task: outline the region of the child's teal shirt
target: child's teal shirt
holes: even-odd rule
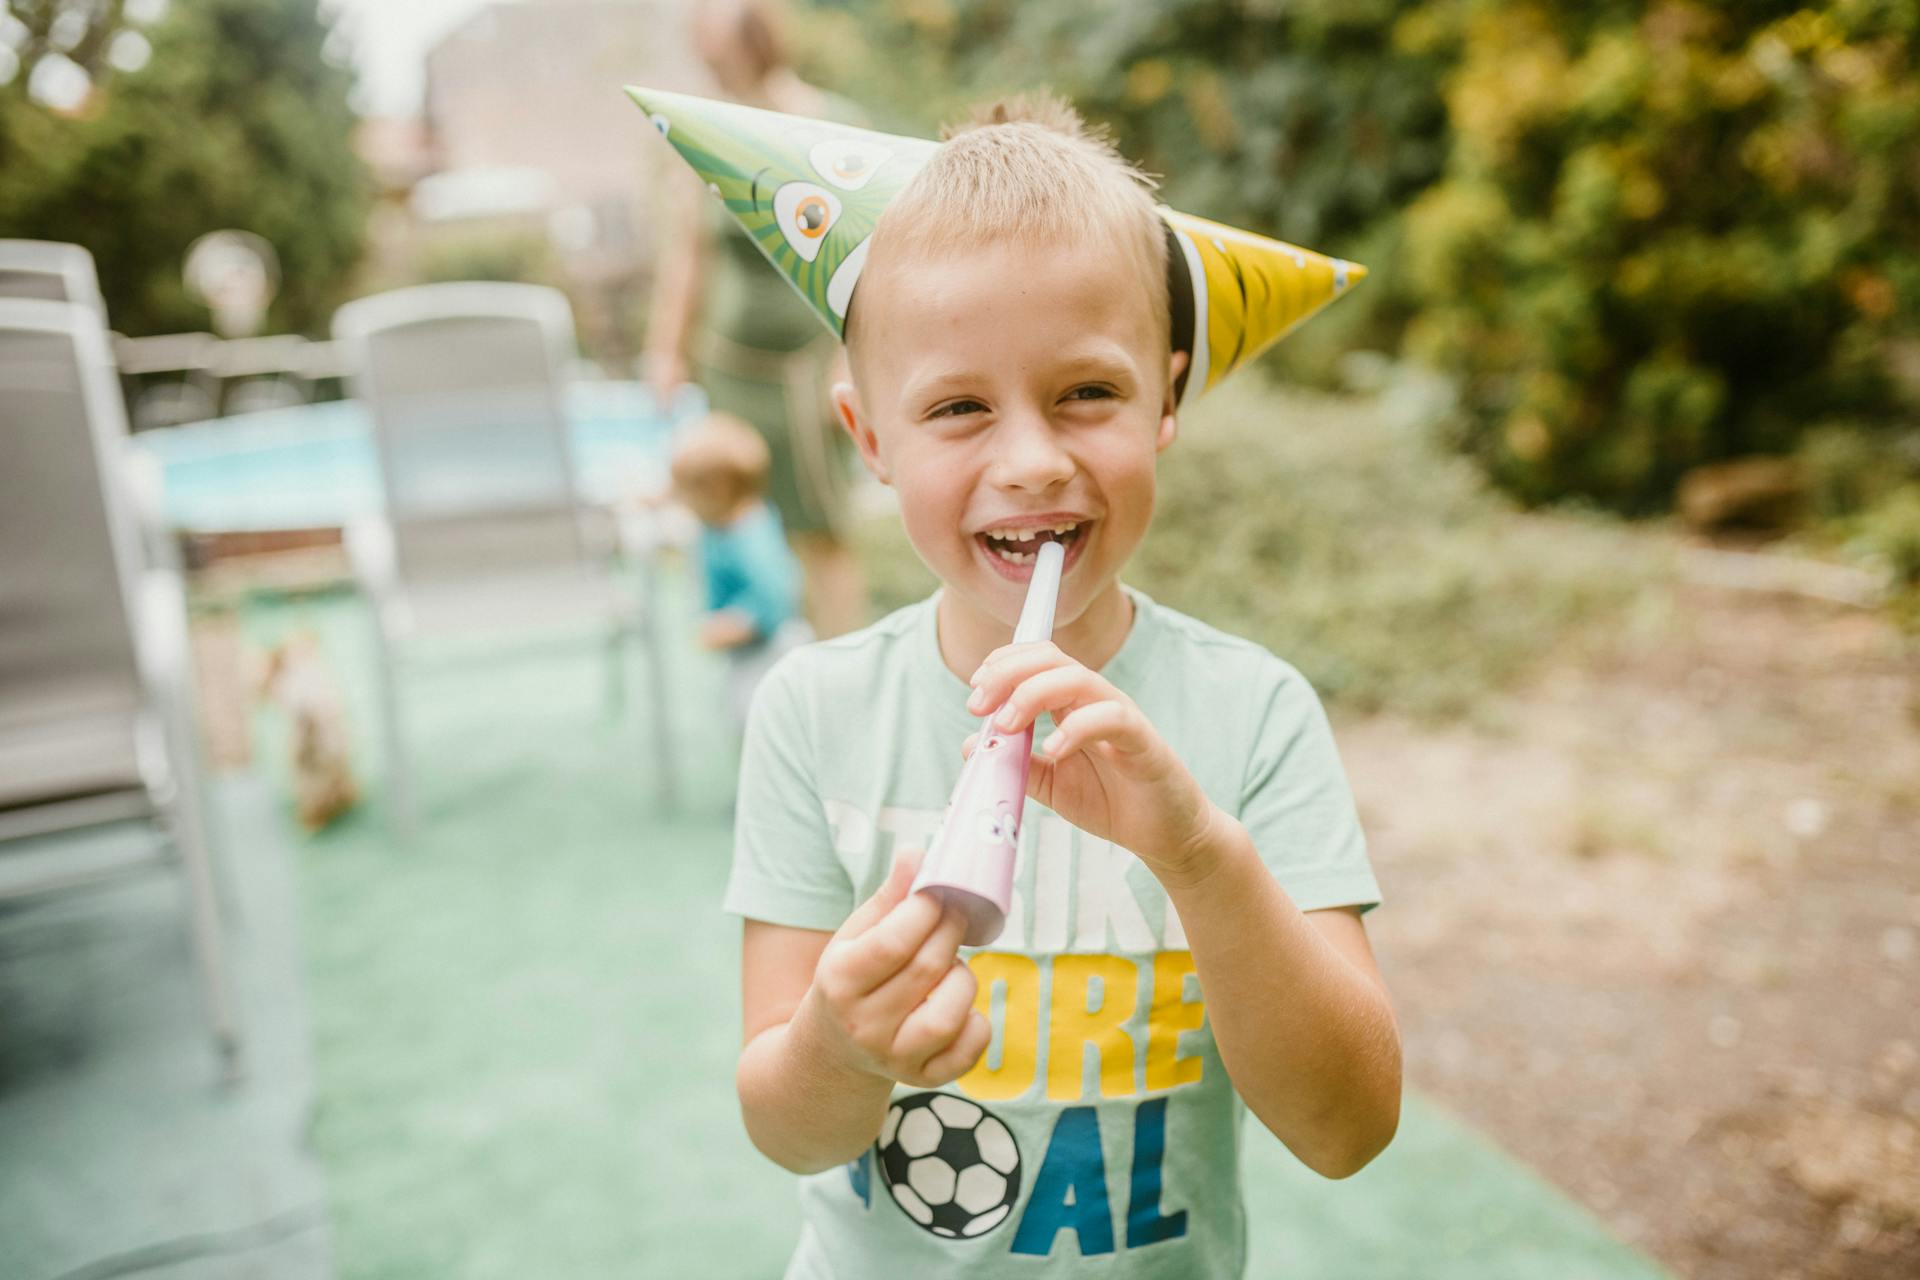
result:
[[[771,638],[782,624],[795,616],[798,593],[798,568],[786,542],[777,512],[763,501],[730,524],[720,527],[703,526],[699,542],[699,555],[705,580],[708,611],[737,610],[751,618],[759,640]]]
[[[800,1180],[804,1224],[789,1280],[880,1280],[1018,1276],[1217,1278],[1243,1274],[1246,1229],[1239,1181],[1241,1104],[1218,1057],[1184,931],[1156,878],[1129,852],[1083,833],[1030,799],[1021,831],[1013,903],[1003,936],[984,948],[964,950],[995,1033],[985,1057],[966,1075],[936,1092],[899,1087],[879,1142],[855,1163]],[[784,926],[830,931],[879,887],[896,849],[928,845],[960,768],[959,743],[978,723],[964,708],[969,688],[942,663],[935,629],[935,596],[858,633],[797,650],[771,672],[753,702],[743,758],[727,911]],[[1380,900],[1351,796],[1321,704],[1302,676],[1274,655],[1129,591],[1136,613],[1127,640],[1102,673],[1137,703],[1216,803],[1244,823],[1272,872],[1302,910],[1372,906]]]

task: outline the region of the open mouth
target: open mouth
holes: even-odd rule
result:
[[[1065,563],[1071,563],[1092,521],[1067,522],[1048,528],[1022,529],[990,529],[975,535],[990,561],[1010,577],[1026,577],[1030,572],[1041,546],[1048,542],[1060,542],[1065,552]]]

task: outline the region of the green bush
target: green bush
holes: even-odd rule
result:
[[[1887,341],[1920,311],[1920,88],[1912,49],[1920,18],[1915,0],[1826,0],[1812,4],[1641,2],[1553,6],[1504,0],[1429,0],[1400,24],[1400,41],[1454,67],[1446,93],[1454,138],[1445,178],[1420,197],[1408,215],[1406,260],[1422,309],[1409,334],[1410,349],[1461,380],[1455,440],[1502,483],[1530,502],[1582,493],[1629,511],[1660,507],[1684,468],[1735,454],[1789,451],[1807,426],[1838,416],[1885,417],[1897,402],[1883,362]]]
[[[1824,521],[1843,521],[1865,511],[1888,497],[1905,482],[1920,482],[1920,433],[1877,431],[1857,423],[1831,423],[1807,433],[1797,452],[1806,481],[1811,514]]]
[[[1300,668],[1323,695],[1346,708],[1442,717],[1483,710],[1489,694],[1520,676],[1582,620],[1616,606],[1654,571],[1651,554],[1636,537],[1604,522],[1566,515],[1528,516],[1489,488],[1470,463],[1430,442],[1410,415],[1398,422],[1376,401],[1277,392],[1247,373],[1212,394],[1183,423],[1181,437],[1161,459],[1155,520],[1125,578],[1164,603],[1265,645]],[[863,524],[857,535],[877,600],[888,609],[925,596],[935,581],[913,554],[894,516]]]
[[[1394,348],[1409,308],[1391,261],[1399,246],[1392,215],[1439,173],[1445,155],[1444,114],[1435,53],[1395,43],[1397,4],[1389,0],[1132,0],[1128,4],[1019,3],[1014,0],[846,0],[816,12],[805,42],[809,72],[868,108],[879,127],[926,134],[979,99],[1044,86],[1069,97],[1089,119],[1110,126],[1121,152],[1161,177],[1166,201],[1188,211],[1363,262],[1375,272],[1369,283],[1281,347],[1286,367],[1296,376],[1324,379],[1338,353],[1354,347]]]
[[[1920,484],[1906,484],[1864,512],[1854,525],[1856,532],[1852,544],[1856,553],[1884,564],[1897,587],[1911,591],[1920,588]]]

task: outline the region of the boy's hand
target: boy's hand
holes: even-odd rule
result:
[[[940,1086],[965,1073],[985,1050],[992,1034],[989,1022],[973,1008],[976,984],[972,971],[956,957],[966,921],[930,895],[909,892],[920,859],[907,854],[895,860],[886,883],[848,918],[823,951],[802,1009],[820,1040],[854,1068],[890,1080],[923,1087]]]
[[[1017,734],[1044,712],[1053,714],[1057,731],[1035,747],[1027,793],[1079,828],[1133,851],[1160,877],[1190,878],[1205,871],[1196,865],[1214,828],[1216,810],[1198,783],[1130,698],[1050,642],[1003,646],[989,655],[975,674],[968,710],[979,716],[997,710],[992,729]],[[962,747],[969,755],[979,737],[977,732]]]

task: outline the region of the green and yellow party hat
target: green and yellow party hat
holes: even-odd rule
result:
[[[933,154],[939,144],[691,96],[629,86],[627,91],[765,255],[838,337],[842,335],[848,307],[879,214]],[[1173,349],[1191,353],[1180,396],[1183,407],[1255,357],[1366,275],[1362,266],[1166,208]]]

